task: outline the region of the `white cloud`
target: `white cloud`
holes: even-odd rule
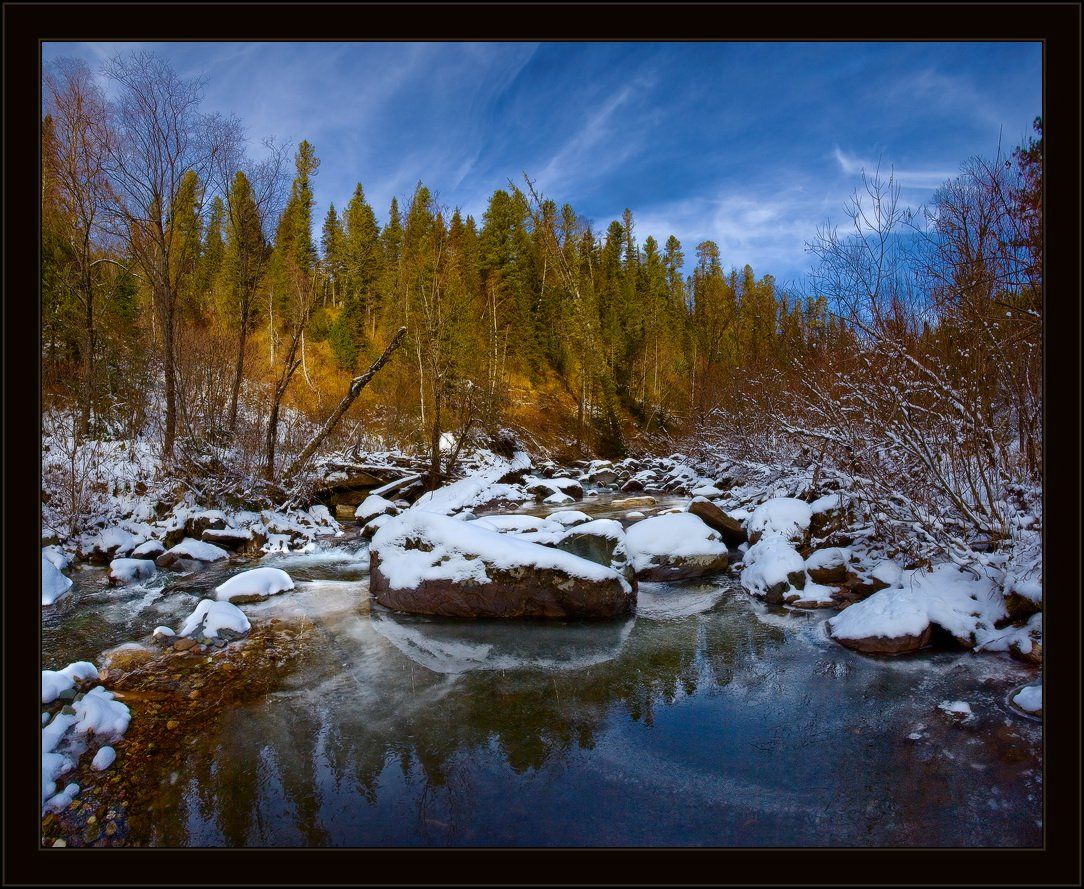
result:
[[[934,190],[955,174],[952,170],[926,170],[899,169],[882,157],[876,160],[866,159],[844,152],[837,144],[833,151],[833,156],[844,174],[857,177],[864,173],[870,176],[879,171],[882,177],[886,179],[890,176],[902,189]]]

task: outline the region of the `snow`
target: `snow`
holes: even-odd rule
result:
[[[1036,713],[1042,711],[1042,683],[1022,688],[1012,699],[1013,703],[1025,712]]]
[[[392,502],[379,495],[369,495],[356,509],[354,514],[356,519],[363,524],[380,515],[395,515],[400,511]]]
[[[157,569],[154,561],[147,559],[122,558],[113,560],[110,565],[109,580],[117,584],[129,584],[148,579],[154,576]]]
[[[135,558],[146,557],[153,558],[163,553],[165,549],[164,545],[158,540],[151,539],[133,549],[130,555]]]
[[[77,683],[96,680],[99,676],[98,671],[94,664],[86,661],[80,661],[71,664],[59,671],[42,670],[42,704],[47,704],[54,701],[67,690],[74,688]]]
[[[563,532],[564,526],[552,520],[548,517],[544,518],[520,514],[486,516],[472,520],[471,524],[477,527],[502,533],[511,533],[518,534],[542,531]]]
[[[97,549],[103,552],[115,551],[116,555],[123,555],[129,553],[138,545],[143,542],[121,527],[115,526],[104,530],[94,539],[91,545],[91,550]]]
[[[517,452],[510,461],[493,455],[488,456],[486,465],[474,473],[454,483],[426,493],[420,497],[408,512],[423,512],[449,515],[462,509],[482,504],[498,495],[515,490],[506,485],[499,484],[499,480],[509,473],[527,470],[530,466],[530,457],[524,452]],[[523,500],[528,496],[516,490]]]
[[[931,622],[941,627],[963,642],[973,644],[992,631],[995,623],[1006,614],[1003,599],[989,577],[975,577],[951,564],[943,564],[928,570],[903,571],[900,577],[900,585],[879,591],[863,601],[851,605],[828,621],[833,637],[849,639],[873,637],[896,638],[903,636],[919,636]]]
[[[941,702],[937,707],[946,713],[954,715],[958,714],[964,716],[969,716],[973,715],[971,705],[967,702],[958,700],[954,701],[950,701],[946,700]]]
[[[561,510],[547,514],[546,519],[551,522],[555,522],[565,527],[570,527],[590,521],[591,517],[586,513],[576,510]]]
[[[200,601],[193,612],[186,620],[179,632],[179,636],[191,636],[199,632],[202,636],[217,637],[219,630],[226,630],[241,634],[247,633],[251,627],[247,617],[239,608],[229,602],[206,599]]]
[[[108,745],[100,748],[92,759],[91,765],[95,770],[102,771],[106,770],[115,762],[116,756],[116,752],[113,747]]]
[[[556,570],[585,580],[604,581],[618,578],[627,589],[627,581],[617,572],[605,566],[547,547],[479,526],[479,521],[461,522],[434,513],[409,510],[381,528],[373,538],[371,549],[380,555],[382,573],[386,576],[392,589],[414,589],[425,580],[445,580],[460,583],[489,583],[487,567],[503,570],[527,567],[539,570]],[[423,543],[429,549],[407,548],[418,542]]]
[[[815,500],[809,504],[811,513],[816,514],[842,508],[850,498],[850,495],[844,492],[834,492],[823,496]]]
[[[830,547],[813,552],[805,562],[807,569],[830,569],[848,565],[851,560],[850,549],[838,547]]]
[[[550,505],[562,505],[574,502],[574,498],[562,492],[556,492],[544,498],[543,503]]]
[[[80,792],[80,785],[73,783],[69,783],[63,791],[48,799],[45,806],[49,810],[60,811],[70,805],[74,798]]]
[[[779,583],[789,584],[788,575],[797,572],[804,575],[806,564],[800,555],[783,537],[768,536],[763,538],[749,548],[743,557],[743,568],[740,579],[742,586],[757,595],[764,596],[769,588]]]
[[[170,549],[164,554],[179,556],[203,562],[212,562],[227,559],[230,554],[225,550],[212,544],[186,537],[183,541]]]
[[[239,573],[215,588],[215,598],[220,601],[228,601],[234,598],[255,596],[268,597],[294,588],[294,583],[287,572],[275,567],[261,567]]]
[[[812,513],[809,503],[791,497],[778,497],[766,501],[755,509],[748,521],[747,530],[751,536],[759,534],[763,536],[778,535],[790,540],[800,540],[810,525]]]
[[[56,545],[51,545],[42,548],[42,557],[51,562],[58,571],[62,571],[70,565],[71,560],[68,554],[60,547]]]
[[[720,536],[695,515],[685,512],[649,517],[630,526],[626,533],[626,547],[635,571],[639,572],[653,566],[659,557],[686,557],[727,555],[728,551]]]
[[[76,721],[74,728],[76,734],[89,735],[115,742],[121,738],[127,730],[130,720],[130,712],[127,706],[114,699],[114,695],[100,686],[96,686],[73,704]]]
[[[53,605],[56,601],[68,592],[72,585],[72,580],[62,574],[53,563],[43,555],[41,560],[42,566],[41,605],[46,606]]]
[[[870,576],[875,579],[892,587],[900,585],[902,574],[902,570],[896,563],[891,560],[886,559],[877,563],[870,572]]]
[[[157,638],[159,637],[168,638],[175,636],[175,632],[170,627],[164,626],[158,626],[153,630],[152,635]]]

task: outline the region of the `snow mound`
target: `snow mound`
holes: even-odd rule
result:
[[[1042,683],[1022,688],[1012,699],[1014,705],[1029,713],[1038,713],[1042,711]]]
[[[186,620],[179,632],[180,637],[193,636],[197,634],[213,638],[221,631],[238,635],[246,634],[252,628],[247,617],[239,608],[229,602],[205,599],[200,601],[193,612]]]
[[[272,567],[261,567],[239,573],[215,588],[215,598],[220,601],[228,601],[236,599],[262,599],[294,588],[294,583],[288,573],[281,569]]]
[[[561,510],[547,514],[546,519],[551,522],[555,522],[565,527],[570,527],[588,522],[592,519],[588,514],[577,510]]]
[[[112,561],[110,565],[109,579],[112,584],[130,584],[149,579],[156,574],[157,569],[154,561],[149,559],[121,558]]]
[[[62,574],[52,561],[42,555],[42,572],[41,605],[46,606],[53,605],[56,601],[67,593],[72,585],[72,580]]]
[[[806,563],[798,552],[782,537],[769,536],[762,539],[748,549],[743,557],[743,568],[740,579],[741,585],[755,595],[766,597],[773,588],[779,589],[779,585],[792,586],[804,583]]]
[[[100,686],[96,686],[74,704],[75,718],[74,730],[76,734],[93,736],[114,742],[120,739],[126,731],[130,722],[130,712],[128,707],[115,699],[113,694]]]
[[[75,687],[77,683],[89,682],[98,679],[99,675],[98,671],[94,664],[86,661],[80,661],[71,664],[59,671],[42,670],[42,703],[47,704],[53,702],[65,692]]]
[[[801,540],[808,529],[812,518],[812,511],[808,503],[791,497],[778,497],[766,501],[754,510],[748,521],[747,530],[751,537],[779,535],[790,541]]]
[[[354,514],[359,524],[364,524],[376,517],[382,515],[395,515],[400,512],[399,508],[391,501],[379,495],[369,495],[356,509]]]
[[[109,768],[115,762],[116,756],[116,750],[111,746],[106,745],[100,748],[92,759],[91,766],[96,770],[103,771]]]
[[[182,542],[176,545],[157,558],[160,567],[167,567],[179,559],[184,558],[204,562],[213,562],[227,559],[229,554],[226,550],[212,544],[186,537]]]

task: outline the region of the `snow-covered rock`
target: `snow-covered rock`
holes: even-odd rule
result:
[[[753,594],[773,604],[780,604],[786,601],[788,596],[792,599],[802,598],[799,591],[804,589],[808,580],[805,570],[805,563],[798,552],[782,536],[768,536],[749,547],[742,559],[743,568],[740,579],[743,587]]]
[[[110,568],[108,577],[111,584],[116,585],[123,585],[137,583],[151,578],[158,572],[154,561],[149,559],[122,558],[113,560],[110,564]]]
[[[849,549],[840,547],[830,547],[814,551],[805,561],[806,570],[811,580],[821,584],[841,583],[845,580],[851,563],[851,554]]]
[[[130,533],[122,527],[114,526],[103,530],[91,540],[85,551],[85,555],[88,561],[98,564],[105,564],[118,557],[127,555],[143,541]]]
[[[259,601],[294,588],[294,582],[286,571],[272,567],[261,567],[239,573],[215,588],[215,598],[220,601],[231,601],[243,603]]]
[[[53,605],[56,601],[68,592],[72,585],[72,580],[61,573],[53,563],[43,555],[42,560],[42,571],[41,604],[45,606]]]
[[[566,530],[552,545],[576,556],[610,567],[624,576],[630,581],[634,579],[634,571],[629,561],[625,544],[625,532],[620,522],[610,519],[597,519]]]
[[[830,635],[845,646],[870,653],[903,653],[917,650],[929,644],[936,626],[951,634],[962,645],[969,647],[982,643],[994,630],[995,625],[1005,614],[1003,599],[992,581],[985,577],[976,578],[951,564],[941,564],[929,570],[903,571],[898,584],[875,593],[867,599],[852,605],[828,621]]]
[[[209,638],[235,638],[247,634],[251,628],[248,618],[238,607],[228,602],[209,599],[202,599],[190,616],[186,619],[179,632],[180,637],[203,636]]]
[[[184,559],[200,562],[213,562],[226,559],[230,556],[226,550],[212,544],[186,537],[182,542],[172,547],[156,559],[156,565],[161,568],[167,568]]]
[[[59,671],[42,670],[42,703],[47,704],[52,702],[80,684],[97,680],[99,676],[98,671],[94,664],[86,661],[80,661],[71,664]]]
[[[756,508],[748,520],[747,527],[750,543],[756,543],[762,536],[780,536],[791,542],[801,542],[805,537],[810,525],[812,513],[809,503],[792,497],[776,497],[768,500]]]
[[[91,761],[91,765],[95,770],[102,771],[106,770],[112,766],[116,759],[116,750],[111,746],[106,745],[99,749]]]
[[[574,498],[563,492],[558,491],[544,498],[542,502],[547,505],[552,506],[565,505],[574,502]]]
[[[61,572],[68,568],[71,562],[70,556],[59,545],[50,545],[42,548],[42,557],[51,562],[56,569]]]
[[[165,546],[158,540],[151,539],[137,546],[130,554],[132,558],[153,559],[165,551]]]
[[[581,511],[575,510],[563,510],[550,513],[546,517],[547,521],[555,522],[566,528],[573,527],[591,521],[591,516]]]
[[[700,576],[725,569],[728,563],[728,551],[718,532],[710,528],[697,516],[685,512],[655,516],[635,522],[626,532],[625,546],[638,580],[662,581]]]
[[[432,513],[410,510],[386,524],[374,537],[370,549],[370,592],[377,603],[396,611],[463,617],[610,617],[629,611],[636,601],[633,587],[615,570],[571,554],[480,526],[478,522],[462,522]]]
[[[88,735],[111,742],[116,742],[124,735],[130,722],[130,712],[128,707],[115,699],[113,694],[100,686],[95,686],[81,698],[73,703],[76,721],[74,725],[75,734]]]
[[[1042,713],[1042,683],[1030,686],[1026,686],[1019,691],[1012,699],[1013,704],[1028,713],[1039,715]]]
[[[528,493],[534,495],[537,500],[548,503],[564,503],[582,499],[584,495],[584,490],[581,483],[576,479],[558,477],[542,478],[531,476],[524,481],[524,490]],[[568,498],[567,500],[559,498],[555,499],[558,494]]]
[[[379,495],[370,495],[357,506],[354,515],[358,525],[363,526],[377,516],[384,515],[393,516],[399,514],[400,510],[394,503]]]

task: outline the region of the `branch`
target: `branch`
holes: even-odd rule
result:
[[[393,354],[401,345],[407,331],[406,327],[400,327],[382,354],[370,367],[366,372],[352,380],[345,395],[323,426],[301,453],[286,470],[283,478],[290,478],[303,467],[318,449],[365,387],[389,360]]]

